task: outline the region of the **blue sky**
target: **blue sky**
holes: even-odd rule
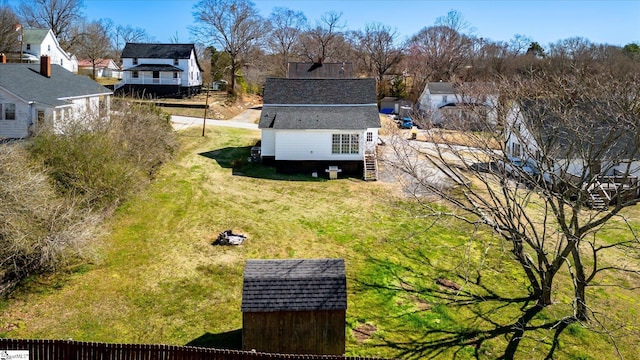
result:
[[[576,36],[584,37],[595,43],[604,43],[621,46],[633,42],[640,43],[640,0],[582,0],[522,0],[518,1],[502,0],[487,1],[479,0],[455,1],[429,0],[288,0],[254,0],[261,15],[267,17],[274,7],[284,7],[304,12],[308,20],[313,23],[324,13],[331,10],[342,13],[348,29],[362,29],[367,23],[380,22],[395,28],[402,37],[411,36],[424,27],[433,25],[437,17],[444,16],[451,10],[457,10],[475,30],[475,36],[496,41],[507,41],[517,34],[527,36],[545,47],[560,40]],[[177,35],[179,42],[192,42],[188,27],[193,24],[192,9],[197,0],[84,0],[83,15],[90,20],[109,18],[118,24],[143,28],[159,42],[167,42]],[[9,4],[17,4],[22,0],[9,0]]]

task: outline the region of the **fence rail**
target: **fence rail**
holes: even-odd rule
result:
[[[29,360],[255,360],[268,359],[277,360],[281,359],[298,360],[381,360],[377,358],[363,357],[350,357],[330,355],[301,355],[264,353],[184,346],[134,344],[120,344],[100,343],[59,340],[15,339],[0,339],[0,351],[5,350],[29,350]]]

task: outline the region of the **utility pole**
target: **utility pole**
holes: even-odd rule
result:
[[[205,127],[207,115],[208,107],[209,92],[213,84],[213,82],[210,87],[207,88],[205,106],[204,116],[203,120],[202,137],[206,136],[205,135]]]

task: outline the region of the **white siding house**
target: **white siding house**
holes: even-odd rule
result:
[[[157,96],[190,96],[200,92],[202,85],[202,70],[198,62],[194,44],[153,44],[127,43],[122,53],[122,61],[123,77],[121,82],[116,85],[116,90],[131,94]]]
[[[560,110],[547,105],[544,100],[513,102],[505,118],[505,150],[508,157],[534,161],[547,180],[554,175],[557,179],[591,182],[593,178],[623,174],[630,178],[640,176],[640,140],[635,130],[626,130],[618,124],[614,126],[605,119],[595,119],[582,116],[573,123],[569,123],[567,119],[559,119],[555,114]],[[585,154],[590,157],[584,159]]]
[[[81,119],[91,120],[108,118],[110,106],[111,91],[85,76],[76,75],[57,65],[50,65],[46,55],[41,59],[40,64],[32,64],[4,63],[4,56],[0,54],[0,113],[0,139],[16,139],[27,138],[35,131],[42,127],[49,127],[59,131],[63,131],[65,122]]]
[[[263,161],[275,163],[280,172],[322,172],[330,166],[339,166],[345,173],[364,173],[367,179],[367,157],[374,156],[380,122],[376,100],[375,79],[302,79],[268,78],[265,83],[264,102],[259,125],[262,132],[261,145],[261,154]]]
[[[76,57],[63,50],[53,32],[51,29],[24,29],[22,34],[23,38],[23,53],[32,55],[38,59],[45,55],[49,57],[51,64],[58,65],[73,73],[78,73],[78,62]]]
[[[490,93],[488,84],[472,83],[430,82],[425,87],[418,100],[417,107],[427,118],[430,123],[436,126],[447,127],[449,122],[457,121],[468,122],[479,122],[485,124],[495,125],[497,122],[497,115],[495,108],[498,99],[497,95]]]

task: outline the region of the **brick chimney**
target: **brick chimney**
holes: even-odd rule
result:
[[[46,55],[42,55],[40,61],[40,74],[46,77],[50,78],[51,76],[51,68],[50,57]]]
[[[0,62],[1,64],[5,64],[7,60],[6,55],[4,53],[0,53]]]

